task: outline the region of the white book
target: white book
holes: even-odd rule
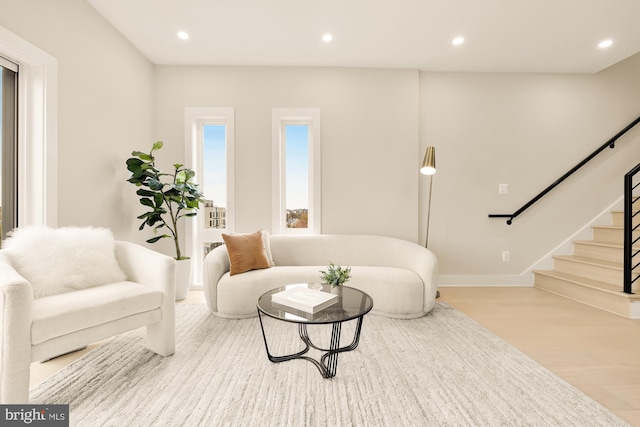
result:
[[[272,295],[272,302],[297,309],[309,313],[315,313],[337,302],[338,300],[338,295],[304,287],[294,287]]]

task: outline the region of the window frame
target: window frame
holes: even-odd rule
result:
[[[2,153],[2,160],[0,170],[2,184],[0,191],[2,211],[0,240],[4,240],[9,232],[17,226],[18,197],[17,178],[17,129],[18,125],[17,120],[18,92],[19,65],[0,55],[0,130],[0,149]]]
[[[319,108],[272,108],[272,234],[321,234],[321,127],[321,116]],[[308,125],[309,133],[309,193],[308,228],[286,228],[286,150],[285,129],[286,125]]]
[[[58,109],[58,66],[58,60],[0,25],[0,53],[19,65],[18,85],[17,132],[18,143],[17,150],[18,211],[17,220],[18,226],[33,225],[45,225],[56,228],[58,221]]]
[[[235,113],[234,108],[214,107],[185,107],[185,139],[186,143],[185,162],[185,167],[192,169],[195,173],[195,181],[202,191],[201,180],[203,169],[203,134],[202,129],[207,125],[226,125],[226,184],[227,188],[226,229],[205,229],[205,213],[204,205],[200,206],[198,215],[185,221],[185,246],[190,252],[193,262],[192,287],[197,288],[202,288],[204,251],[203,246],[205,242],[222,242],[222,233],[230,233],[235,231],[235,202],[234,191],[235,124]]]

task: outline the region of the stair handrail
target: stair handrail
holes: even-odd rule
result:
[[[628,294],[633,294],[633,283],[640,278],[640,274],[636,278],[632,280],[632,272],[640,265],[640,261],[634,265],[634,259],[640,252],[640,248],[634,252],[633,245],[640,241],[640,236],[634,239],[634,232],[640,227],[640,223],[634,227],[633,222],[634,218],[640,214],[640,208],[634,212],[634,203],[640,200],[640,198],[634,198],[633,191],[636,187],[640,186],[640,182],[634,185],[633,182],[633,177],[640,172],[640,163],[625,175],[624,180],[624,292]]]
[[[489,214],[488,218],[509,218],[506,222],[510,226],[514,219],[552,190],[583,166],[603,151],[608,147],[611,149],[615,148],[615,143],[617,140],[640,122],[640,117],[638,117],[606,142],[589,155],[566,173],[559,178],[524,205],[512,214]]]

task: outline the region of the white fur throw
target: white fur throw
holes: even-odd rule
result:
[[[115,256],[114,238],[112,232],[106,228],[76,227],[66,227],[55,229],[44,227],[26,227],[14,230],[4,242],[4,252],[9,258],[14,268],[27,280],[31,283],[35,298],[126,280],[125,274],[120,268]]]

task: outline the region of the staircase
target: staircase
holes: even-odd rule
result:
[[[534,287],[598,308],[629,318],[640,319],[640,279],[635,283],[633,289],[634,294],[627,294],[623,292],[623,258],[624,236],[624,214],[620,211],[613,211],[611,215],[611,226],[593,226],[593,240],[583,241],[573,241],[573,255],[562,255],[554,256],[554,270],[534,271]],[[640,222],[640,214],[634,218],[634,226]],[[634,277],[638,276],[638,269],[632,273]],[[640,249],[634,246],[634,251]]]

